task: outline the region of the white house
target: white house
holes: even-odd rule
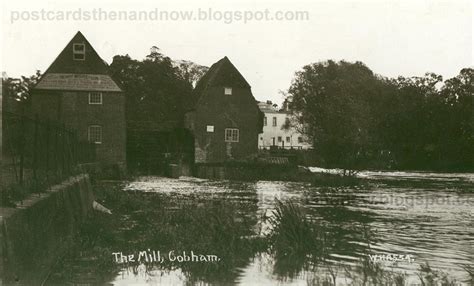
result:
[[[288,129],[283,128],[290,115],[287,110],[278,110],[274,105],[273,107],[271,100],[266,102],[259,102],[258,105],[260,109],[264,114],[263,133],[259,134],[259,138],[258,143],[259,149],[268,149],[272,146],[277,146],[278,148],[291,149],[308,149],[312,147],[308,142],[307,138],[292,127]]]

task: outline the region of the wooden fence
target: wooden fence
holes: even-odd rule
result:
[[[39,192],[46,187],[63,179],[77,172],[77,166],[82,163],[94,162],[96,158],[95,145],[88,142],[79,140],[77,132],[69,129],[62,124],[41,120],[36,116],[32,118],[11,113],[3,112],[3,144],[2,189],[10,189],[9,197],[18,197],[17,194],[11,194],[11,189],[22,189],[23,193],[27,189],[31,192]]]

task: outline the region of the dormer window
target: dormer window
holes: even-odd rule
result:
[[[81,43],[77,43],[73,44],[73,60],[85,60],[85,44]]]
[[[224,90],[224,94],[227,95],[232,95],[232,88],[230,87],[225,87]]]

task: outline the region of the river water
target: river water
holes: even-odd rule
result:
[[[368,253],[382,255],[395,254],[407,258],[397,262],[389,261],[382,261],[382,266],[399,273],[405,273],[407,284],[419,282],[416,272],[422,264],[428,263],[432,269],[441,270],[457,281],[465,281],[469,278],[462,268],[472,266],[474,261],[474,174],[455,174],[408,172],[360,172],[359,176],[374,180],[368,187],[331,190],[306,183],[271,181],[245,182],[225,181],[214,181],[192,178],[173,179],[156,177],[143,177],[126,184],[123,189],[127,191],[151,192],[161,196],[171,196],[181,201],[192,203],[198,198],[209,200],[220,200],[240,202],[251,202],[256,204],[256,211],[250,215],[258,219],[265,216],[271,216],[277,198],[281,201],[291,200],[302,206],[308,216],[322,223],[334,233],[338,234],[336,244],[329,256],[329,260],[345,269],[356,266]],[[272,257],[265,253],[255,253],[238,272],[238,276],[228,283],[246,285],[302,285],[315,284],[315,277],[328,274],[328,268],[298,271],[295,275],[286,276],[277,273]],[[163,271],[158,269],[143,271],[125,268],[110,282],[115,285],[179,285],[187,281],[180,268]],[[362,239],[360,233],[352,227],[356,225],[363,225],[369,227],[372,233],[369,241]],[[350,280],[342,269],[336,275],[336,284],[341,285],[349,284]],[[259,229],[260,234],[265,233],[267,225]]]
[[[462,266],[471,265],[474,261],[474,174],[409,173],[405,172],[362,172],[358,176],[386,180],[368,188],[333,190],[329,191],[306,183],[263,181],[249,183],[227,182],[220,182],[188,178],[175,179],[144,177],[125,186],[125,190],[138,190],[144,192],[153,192],[163,196],[177,196],[182,200],[194,200],[196,196],[203,197],[213,200],[255,201],[258,208],[254,215],[259,218],[264,214],[271,215],[275,205],[275,199],[296,201],[306,209],[308,215],[321,220],[335,232],[340,234],[338,248],[330,255],[332,260],[344,265],[354,266],[367,252],[356,246],[366,244],[357,233],[351,233],[351,225],[362,224],[369,226],[375,233],[369,247],[372,254],[390,254],[403,255],[410,258],[396,262],[384,261],[383,266],[408,275],[407,282],[412,283],[419,281],[415,274],[421,264],[428,262],[431,267],[445,272],[458,281],[463,281],[468,278]],[[272,258],[268,254],[256,253],[242,269],[236,283],[244,285],[261,284],[307,285],[311,276],[322,273],[303,271],[290,278],[275,274]],[[125,269],[112,282],[117,285],[144,284],[162,283],[167,284],[179,284],[183,277],[179,269],[163,272],[131,273]],[[337,284],[349,283],[342,273],[337,280]]]

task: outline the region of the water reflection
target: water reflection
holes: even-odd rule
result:
[[[468,279],[462,265],[470,265],[474,259],[474,191],[472,175],[449,176],[438,175],[429,180],[430,174],[405,174],[395,176],[377,173],[368,173],[364,176],[381,179],[365,187],[356,189],[319,188],[305,183],[260,181],[256,182],[210,181],[192,178],[175,179],[144,177],[120,187],[133,197],[140,198],[138,205],[126,210],[121,216],[122,227],[117,229],[113,243],[123,246],[129,251],[151,248],[167,251],[175,249],[217,254],[223,259],[215,264],[170,263],[164,265],[124,266],[109,282],[116,285],[193,284],[282,284],[287,285],[378,284],[389,281],[419,282],[419,268],[427,261],[433,269],[442,269],[458,281]],[[280,237],[270,235],[276,229],[272,221],[278,208],[278,202],[291,201],[303,210],[304,220],[289,221],[289,233]],[[406,261],[373,263],[367,254],[393,254],[410,255],[415,261]],[[143,211],[142,199],[158,206],[152,213]],[[288,246],[290,241],[299,243]]]

